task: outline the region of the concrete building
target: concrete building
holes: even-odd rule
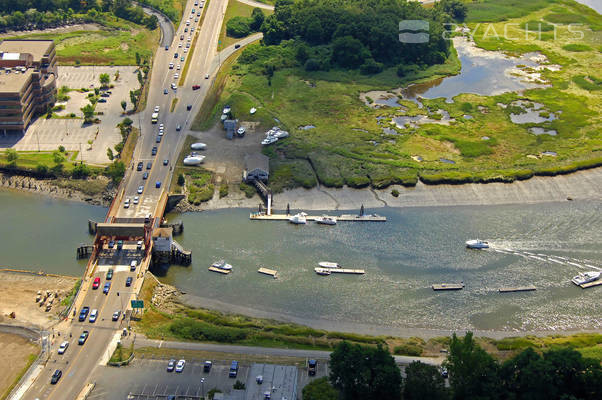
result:
[[[48,106],[55,103],[57,92],[56,82],[57,78],[57,64],[55,46],[53,40],[5,40],[0,43],[0,132],[4,134],[11,132],[24,133],[36,114],[45,112]]]
[[[254,154],[246,155],[244,160],[245,162],[245,169],[243,172],[243,180],[246,182],[251,182],[257,180],[267,182],[269,177],[269,157],[266,156],[260,153],[256,153]]]

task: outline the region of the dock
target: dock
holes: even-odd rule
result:
[[[259,268],[258,271],[259,273],[271,276],[275,279],[278,277],[278,272],[275,270],[270,269],[261,267],[263,268]]]
[[[435,291],[441,291],[450,290],[454,291],[457,290],[461,290],[465,287],[464,283],[443,283],[439,284],[433,284],[431,288]]]
[[[231,273],[231,270],[226,270],[211,266],[207,269],[209,269],[209,271],[220,273],[226,275]]]
[[[352,274],[365,274],[365,270],[361,269],[354,269],[336,268],[329,268],[328,271],[332,273]]]
[[[339,216],[332,216],[339,222],[387,222],[387,217],[374,214],[368,215],[354,215],[346,214]],[[293,215],[285,214],[269,214],[257,212],[250,213],[250,220],[286,221]],[[320,215],[315,215],[313,216],[309,215],[305,217],[307,221],[314,221],[318,218],[323,217]]]
[[[513,287],[504,287],[499,289],[499,292],[502,293],[521,292],[530,291],[535,291],[536,287],[533,285],[527,285],[529,286]]]
[[[598,280],[591,282],[585,284],[579,285],[582,289],[585,289],[597,286],[602,285],[602,279],[598,279]]]

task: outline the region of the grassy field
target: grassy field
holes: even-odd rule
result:
[[[478,46],[488,50],[500,50],[514,55],[538,50],[561,69],[541,71],[541,75],[552,87],[491,96],[460,94],[450,104],[441,99],[424,100],[422,109],[409,100],[400,102],[407,110],[402,114],[397,108],[371,108],[360,100],[360,93],[372,90],[390,90],[410,83],[427,81],[459,72],[459,61],[453,53],[446,63],[399,78],[394,67],[372,76],[361,75],[356,71],[307,72],[300,68],[278,69],[270,80],[253,65],[232,60],[218,76],[212,92],[213,101],[203,108],[195,120],[194,129],[205,130],[216,122],[223,104],[230,104],[239,120],[260,122],[260,129],[269,129],[278,118],[280,126],[292,132],[290,137],[263,150],[271,159],[271,184],[276,191],[297,186],[311,187],[318,181],[325,186],[384,187],[394,184],[413,186],[419,179],[426,183],[509,182],[538,175],[557,175],[602,165],[602,65],[599,54],[602,17],[571,0],[520,2],[487,0],[469,4],[469,21],[501,21],[492,24],[496,32],[503,32],[507,23],[508,39],[484,35],[490,24],[469,23]],[[519,100],[531,107],[536,103],[542,104],[541,116],[554,114],[557,118],[543,123],[514,124],[509,115],[518,111],[511,103]],[[438,110],[446,111],[455,121],[447,125],[425,124],[413,129],[399,129],[390,123],[395,116],[422,116],[441,120]],[[567,24],[577,21],[582,24],[583,38],[569,32]],[[532,32],[531,20],[546,26],[557,25],[553,31]],[[529,129],[535,127],[557,131],[557,136],[532,134]],[[251,116],[247,110],[255,106],[258,112]],[[304,130],[298,128],[313,124],[316,129]],[[543,155],[551,150],[556,156]],[[382,127],[392,128],[384,134]]]
[[[237,16],[246,17],[250,17],[254,8],[254,7],[238,1],[234,0],[229,2],[226,11],[220,33],[218,47],[218,51],[223,49],[239,41],[244,38],[236,38],[228,36],[226,32],[226,23],[232,18]],[[274,12],[273,11],[261,8],[266,17]],[[266,1],[263,1],[265,4],[271,4]]]
[[[55,41],[59,65],[74,65],[78,62],[82,65],[136,65],[135,53],[139,53],[144,58],[150,58],[157,46],[160,34],[160,29],[150,31],[144,27],[113,17],[108,17],[103,25],[99,25],[99,30],[77,31],[62,33],[40,33],[19,35],[10,38],[27,39],[51,39]]]

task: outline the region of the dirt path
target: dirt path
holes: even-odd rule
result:
[[[39,351],[39,347],[35,344],[24,338],[18,335],[0,332],[0,347],[2,350],[2,359],[5,367],[0,369],[0,398],[14,381],[27,364],[30,357],[36,357]]]

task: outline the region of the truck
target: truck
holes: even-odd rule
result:
[[[154,112],[151,116],[151,121],[154,125],[155,124],[158,122],[159,113],[158,112]]]

